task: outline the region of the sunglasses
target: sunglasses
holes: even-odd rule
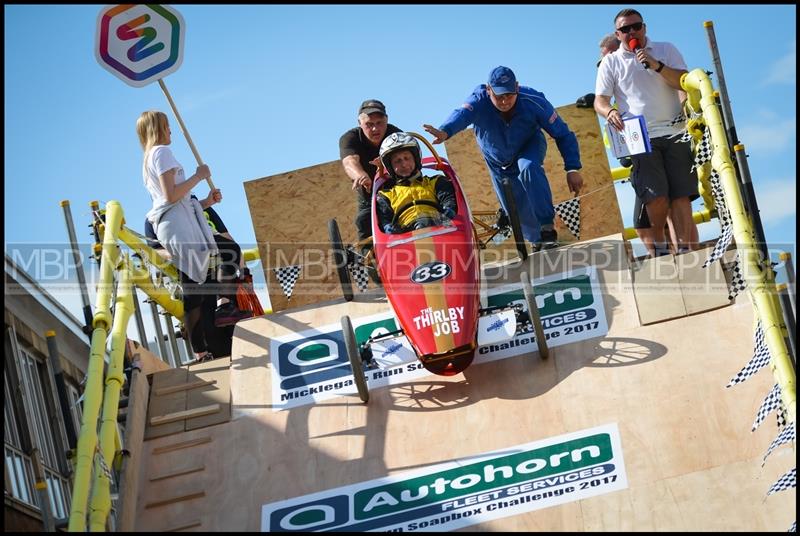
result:
[[[635,23],[629,24],[616,29],[618,31],[625,34],[629,33],[631,31],[639,31],[642,29],[644,22],[637,22]]]

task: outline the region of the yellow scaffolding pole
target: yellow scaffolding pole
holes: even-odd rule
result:
[[[99,453],[106,468],[112,467],[118,443],[117,428],[117,417],[119,410],[120,393],[124,382],[124,356],[127,337],[127,327],[134,310],[133,290],[128,268],[129,262],[126,256],[119,271],[120,276],[118,286],[111,339],[110,361],[106,377],[99,445]],[[95,469],[90,509],[90,531],[104,531],[109,513],[111,509],[110,478],[97,461]]]
[[[772,372],[781,390],[783,404],[787,411],[791,422],[796,422],[796,378],[781,330],[782,323],[772,270],[765,258],[763,266],[755,243],[753,226],[745,210],[738,182],[732,162],[722,118],[709,77],[701,68],[682,75],[681,85],[688,94],[689,103],[695,110],[702,109],[706,125],[710,130],[713,147],[712,166],[719,172],[726,202],[731,216],[733,231],[745,281],[750,292],[756,316],[760,319],[766,342],[770,352]],[[743,146],[737,145],[734,150],[744,150]]]
[[[97,444],[97,421],[103,396],[102,385],[106,338],[111,322],[110,305],[113,283],[113,272],[119,258],[119,247],[117,243],[117,234],[123,218],[123,212],[119,202],[111,201],[107,204],[106,223],[108,232],[104,233],[101,256],[100,277],[96,300],[90,356],[84,398],[81,428],[78,440],[72,500],[68,528],[69,532],[86,532],[87,507],[94,455]]]

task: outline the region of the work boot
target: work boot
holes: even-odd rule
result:
[[[555,229],[551,229],[547,230],[543,229],[541,231],[540,242],[537,242],[534,246],[535,251],[543,250],[552,249],[559,247],[559,244],[557,240],[557,233]]]

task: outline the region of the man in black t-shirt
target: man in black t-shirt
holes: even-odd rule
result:
[[[402,131],[388,122],[388,117],[384,104],[380,101],[373,99],[368,99],[361,104],[358,115],[358,126],[347,131],[339,139],[340,158],[345,172],[352,182],[352,189],[357,191],[357,211],[355,222],[358,232],[358,241],[372,236],[371,219],[371,203],[372,181],[378,167],[370,163],[378,157],[381,143],[389,134]]]

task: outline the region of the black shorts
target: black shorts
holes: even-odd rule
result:
[[[651,223],[647,212],[645,203],[643,203],[640,197],[636,194],[635,198],[633,218],[633,227],[636,229],[647,229],[651,227]]]
[[[631,174],[631,182],[638,198],[645,204],[659,197],[665,197],[671,200],[689,196],[690,202],[699,197],[697,174],[692,169],[694,162],[689,142],[680,142],[677,138],[659,137],[650,139],[652,148],[652,152],[632,156],[633,166]]]

